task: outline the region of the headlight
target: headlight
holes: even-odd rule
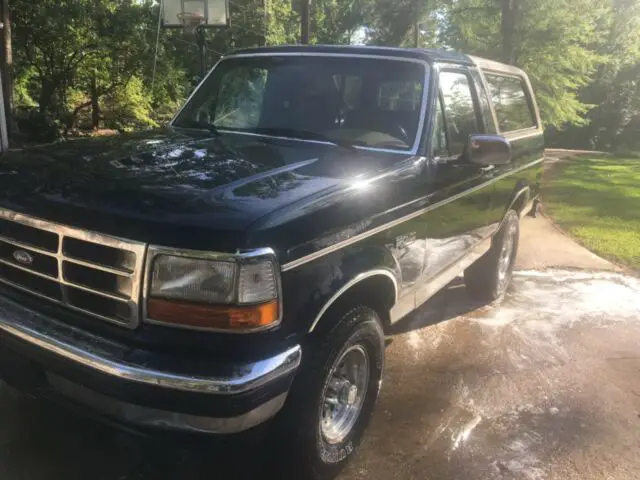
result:
[[[191,252],[177,255],[173,252],[151,247],[149,255],[150,267],[146,319],[150,322],[176,326],[225,331],[249,331],[274,327],[280,321],[279,275],[273,255],[248,258],[230,256],[220,259],[209,259],[207,253]]]
[[[234,302],[234,290],[236,271],[236,264],[228,262],[222,262],[164,255],[155,257],[152,274],[151,287],[151,296],[156,297],[189,300],[208,303],[220,303],[226,304]]]

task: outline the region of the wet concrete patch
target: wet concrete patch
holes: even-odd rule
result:
[[[476,308],[459,287],[443,293],[405,325],[388,350],[389,364],[380,407],[386,414],[376,416],[359,458],[343,478],[499,479],[596,478],[640,478],[640,463],[628,445],[640,444],[640,431],[631,419],[640,409],[640,398],[634,393],[640,385],[640,375],[631,376],[631,369],[640,372],[640,282],[636,278],[610,273],[586,273],[563,270],[517,272],[512,289],[502,303]],[[438,314],[449,322],[435,324]],[[422,329],[420,319],[427,319]]]
[[[640,347],[640,282],[635,278],[613,273],[587,273],[565,270],[519,271],[505,300],[486,307],[469,300],[459,280],[398,326],[387,351],[386,373],[380,402],[363,446],[341,479],[499,480],[584,479],[640,479]],[[27,398],[0,385],[0,479],[119,479],[281,478],[270,474],[270,461],[257,448],[222,455],[216,451],[194,452],[184,445],[149,442],[101,426],[53,406]],[[277,459],[280,467],[287,464],[287,458]]]

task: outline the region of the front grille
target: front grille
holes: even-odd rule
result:
[[[0,282],[30,293],[34,295],[118,325],[134,328],[139,324],[140,308],[141,282],[146,245],[58,224],[0,209]]]

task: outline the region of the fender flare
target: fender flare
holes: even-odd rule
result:
[[[504,219],[508,211],[512,209],[512,208],[519,200],[523,195],[530,196],[531,187],[527,185],[518,189],[514,194],[509,204],[505,210],[504,214],[496,231],[499,231],[502,226],[504,222]]]
[[[358,274],[344,285],[330,297],[317,314],[309,330],[309,334],[313,332],[317,325],[331,306],[347,291],[361,282],[367,279],[377,276],[384,276],[391,280],[394,287],[394,304],[397,302],[399,293],[398,279],[389,270],[383,269],[374,269]]]

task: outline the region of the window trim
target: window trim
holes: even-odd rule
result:
[[[415,63],[422,65],[424,72],[424,80],[423,95],[419,120],[413,145],[406,149],[398,149],[380,148],[355,145],[357,150],[413,155],[418,155],[423,147],[423,141],[426,137],[426,132],[428,104],[430,98],[429,91],[430,80],[435,70],[434,65],[425,59],[389,55],[371,54],[331,53],[327,52],[263,52],[259,53],[239,53],[222,57],[207,74],[189,96],[170,121],[169,126],[173,128],[175,122],[192,99],[198,92],[222,62],[230,59],[260,57],[324,57],[359,58],[385,60]],[[248,136],[274,138],[307,143],[331,145],[331,142],[285,137],[275,137],[270,135],[222,129],[221,132]]]
[[[491,105],[495,115],[496,126],[498,133],[504,136],[518,135],[524,133],[538,131],[541,129],[540,120],[538,115],[536,106],[533,100],[530,83],[526,77],[520,74],[503,72],[487,69],[483,69],[482,73]],[[489,76],[506,77],[506,78],[517,79],[522,87],[530,114],[534,123],[532,126],[511,130],[503,130],[500,124],[500,120],[495,109],[496,105],[493,101],[493,97],[488,78]]]
[[[431,143],[428,155],[436,159],[440,159],[444,158],[449,159],[452,157],[449,147],[450,143],[444,108],[444,104],[442,92],[438,85],[438,89],[435,102],[436,103],[433,118],[434,120],[430,138]],[[447,155],[446,157],[435,154],[433,142],[435,137],[437,121],[435,120],[438,113],[441,115],[441,120],[445,136],[445,148]]]

